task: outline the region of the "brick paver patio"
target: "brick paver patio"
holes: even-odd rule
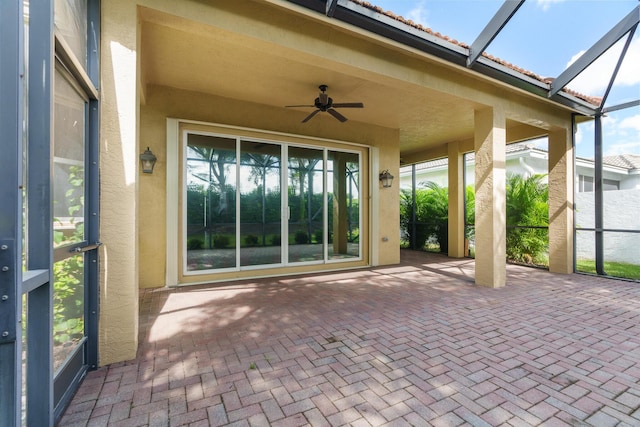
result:
[[[221,285],[140,291],[140,344],[137,359],[101,368],[88,374],[62,420],[62,426],[206,426],[211,425],[250,426],[461,426],[640,426],[640,284],[580,275],[556,275],[540,270],[509,265],[507,287],[497,290],[473,286],[473,261],[404,252],[402,265],[346,272],[237,282]]]

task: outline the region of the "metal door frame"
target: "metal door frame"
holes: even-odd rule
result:
[[[54,0],[29,0],[28,52],[26,48],[24,27],[25,11],[23,0],[3,0],[0,4],[0,83],[0,142],[3,154],[0,158],[0,241],[0,395],[0,427],[26,425],[52,426],[62,414],[87,370],[98,367],[98,289],[99,259],[97,247],[99,240],[99,66],[100,0],[88,0],[87,27],[87,66],[83,67],[67,50],[64,41],[54,30]],[[85,247],[85,342],[82,351],[82,366],[59,392],[58,403],[54,405],[55,388],[53,366],[53,243],[51,178],[54,96],[53,79],[56,56],[85,90],[89,99],[85,109],[86,124],[85,147]],[[27,302],[26,349],[22,345],[23,327],[22,323],[23,295]],[[24,350],[26,354],[26,379],[22,377]],[[23,268],[23,238],[26,251],[26,264]],[[23,217],[25,202],[29,208]],[[26,396],[22,394],[26,384]]]

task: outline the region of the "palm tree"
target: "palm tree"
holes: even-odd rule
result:
[[[415,238],[416,249],[422,249],[428,238],[433,237],[439,245],[441,252],[448,252],[448,188],[439,185],[433,182],[425,182],[420,184],[425,188],[416,189],[415,218],[415,230],[413,220],[413,204],[411,192],[407,191],[402,191],[401,224],[405,233],[411,242]]]
[[[541,262],[548,248],[548,195],[548,185],[543,182],[545,175],[537,174],[529,177],[525,177],[521,175],[511,175],[507,176],[506,190],[507,258],[514,261],[530,263]]]

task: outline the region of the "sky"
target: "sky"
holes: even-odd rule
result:
[[[544,77],[556,77],[640,4],[639,0],[527,0],[488,47],[485,52]],[[470,46],[502,4],[503,0],[368,0],[373,4]],[[640,155],[640,106],[608,114],[603,120],[604,155],[612,155],[629,153]],[[605,105],[612,106],[640,99],[640,29],[635,34]],[[626,38],[626,36],[569,84],[569,88],[585,95],[603,96]],[[577,156],[593,158],[593,127],[592,123],[580,126],[576,138]]]

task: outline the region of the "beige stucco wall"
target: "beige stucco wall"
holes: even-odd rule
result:
[[[100,230],[100,239],[103,243],[100,254],[99,364],[103,365],[135,357],[138,340],[138,249],[136,236],[138,231],[138,204],[137,195],[139,176],[138,170],[137,115],[137,21],[135,5],[124,2],[103,2],[101,37],[101,65],[102,69],[100,86],[101,106],[100,135],[100,203],[101,207]]]
[[[140,287],[156,287],[165,285],[166,261],[164,257],[167,242],[164,206],[166,202],[166,119],[178,117],[187,120],[285,133],[294,141],[302,129],[299,122],[283,118],[280,109],[201,94],[166,87],[150,86],[146,94],[146,103],[140,109],[140,135],[141,145],[149,145],[159,158],[153,175],[142,176],[140,182],[140,210],[142,214],[139,229]],[[324,139],[343,141],[378,148],[380,169],[388,169],[397,177],[399,169],[398,131],[353,122],[347,127],[337,123],[311,124],[304,128],[305,136],[300,142],[321,144]],[[393,264],[399,262],[399,234],[395,225],[399,220],[399,196],[397,190],[386,189],[379,191],[379,236],[388,238],[379,242],[378,264]],[[269,275],[318,270],[318,265],[285,269],[265,269],[257,274]],[[241,277],[256,273],[219,274],[219,278]],[[322,138],[318,143],[308,137]],[[369,265],[369,259],[365,259],[361,265]],[[202,278],[194,277],[192,281],[202,281]],[[319,268],[337,268],[333,265]],[[365,248],[364,254],[369,254],[368,248]],[[365,194],[364,202],[369,203]],[[378,185],[377,178],[373,184]]]
[[[475,232],[476,255],[475,283],[482,286],[491,287],[504,287],[506,280],[506,236],[505,147],[506,137],[504,112],[500,107],[478,110],[475,114]]]
[[[572,134],[569,129],[559,129],[549,133],[549,164],[548,168],[549,196],[549,271],[566,274],[574,272],[574,241],[573,237],[574,227],[574,174]]]
[[[399,130],[354,123],[347,128],[338,124],[322,125],[313,122],[302,128],[298,122],[282,120],[282,114],[268,107],[218,99],[214,96],[186,92],[170,88],[141,86],[140,41],[138,14],[140,5],[163,6],[170,10],[177,8],[175,2],[134,2],[126,0],[115,0],[102,3],[102,28],[101,51],[102,74],[101,89],[101,203],[102,207],[101,234],[103,242],[100,283],[100,365],[135,357],[138,335],[138,288],[164,286],[166,237],[165,232],[166,117],[175,117],[234,125],[357,143],[379,148],[379,166],[398,176],[399,164]],[[379,235],[387,238],[380,245],[377,260],[379,264],[393,264],[399,261],[399,238],[396,225],[399,217],[399,201],[397,191],[380,192]],[[153,175],[141,175],[137,156],[149,145],[159,159]],[[191,11],[184,2],[179,9],[189,13],[204,6],[195,2]],[[141,108],[140,98],[146,103]]]
[[[164,286],[166,266],[166,122],[167,118],[179,118],[360,144],[377,149],[376,170],[371,170],[373,186],[378,185],[377,173],[385,168],[398,178],[400,157],[400,130],[351,121],[347,127],[336,121],[312,121],[303,125],[283,114],[282,109],[163,86],[146,85],[142,71],[139,15],[154,8],[200,23],[199,31],[207,31],[207,24],[228,31],[231,38],[237,33],[267,42],[275,55],[285,55],[293,51],[300,52],[300,61],[311,61],[323,56],[341,65],[342,72],[411,92],[416,86],[453,95],[479,109],[487,106],[505,111],[507,122],[507,137],[515,122],[523,135],[529,126],[544,129],[568,129],[570,125],[549,102],[488,82],[463,70],[452,72],[451,67],[437,61],[426,67],[423,56],[407,52],[380,37],[361,34],[355,37],[347,31],[335,31],[330,38],[318,38],[316,34],[326,34],[326,26],[307,22],[287,34],[283,21],[291,17],[273,12],[268,20],[260,18],[266,3],[292,7],[283,2],[240,2],[225,0],[210,3],[186,0],[112,0],[102,3],[101,80],[101,239],[104,243],[101,256],[100,299],[100,364],[133,358],[137,349],[138,327],[138,288]],[[399,263],[399,179],[391,189],[378,189],[376,200],[370,200],[371,218],[376,217],[375,253],[368,254],[366,262],[374,261],[379,265]],[[139,170],[138,156],[148,145],[159,159],[153,175],[142,175]],[[442,146],[430,150],[446,155],[449,151],[444,141]],[[475,141],[458,141],[460,152]],[[384,55],[375,49],[375,45],[384,46]],[[201,65],[206,68],[209,58],[203,57]],[[368,196],[375,193],[371,187]]]

